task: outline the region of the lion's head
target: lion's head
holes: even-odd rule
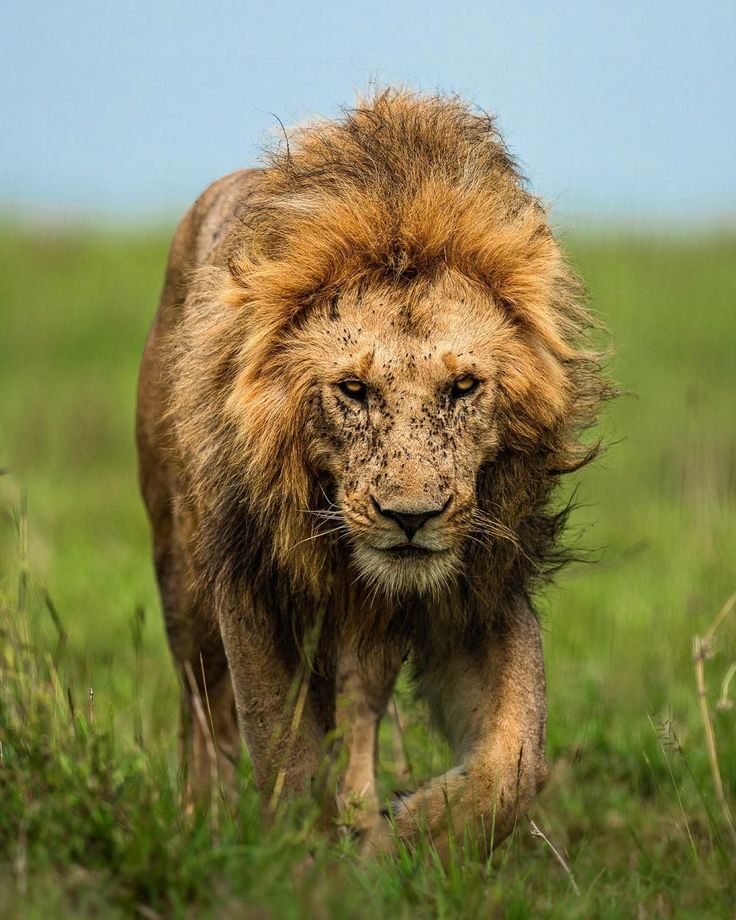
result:
[[[438,593],[475,567],[522,582],[551,561],[562,518],[547,508],[556,478],[590,456],[576,441],[606,391],[593,354],[580,346],[588,321],[579,286],[548,227],[543,207],[524,187],[491,121],[455,100],[388,91],[346,115],[343,121],[321,123],[299,130],[263,171],[259,194],[229,250],[228,270],[207,274],[188,326],[198,345],[184,348],[187,388],[196,376],[202,397],[180,392],[180,413],[203,491],[209,489],[219,557],[210,544],[206,557],[219,559],[220,571],[243,571],[231,561],[256,531],[266,549],[259,564],[275,565],[316,589],[329,570],[340,564],[387,595]],[[208,355],[206,365],[191,367],[194,354]]]
[[[310,382],[302,438],[310,468],[321,476],[331,503],[314,511],[314,534],[331,530],[349,544],[355,566],[366,580],[397,594],[409,590],[439,589],[464,568],[469,542],[483,540],[482,533],[503,534],[503,525],[478,503],[478,478],[483,465],[493,463],[507,436],[503,421],[510,411],[506,396],[520,365],[541,378],[553,402],[544,409],[550,418],[564,407],[565,393],[560,373],[543,351],[519,340],[519,332],[486,288],[445,272],[430,281],[386,281],[349,288],[313,309],[290,335],[290,357],[299,362],[299,377]]]

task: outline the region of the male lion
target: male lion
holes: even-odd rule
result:
[[[153,527],[155,564],[170,643],[181,674],[191,793],[210,790],[213,770],[232,780],[242,735],[248,747],[265,810],[320,786],[327,824],[347,802],[368,852],[414,841],[423,827],[444,856],[453,837],[493,847],[505,838],[545,781],[545,682],[539,627],[531,605],[531,591],[565,560],[558,542],[567,514],[550,506],[560,476],[578,468],[594,454],[577,441],[607,391],[595,354],[583,347],[589,321],[580,286],[548,228],[544,208],[526,189],[491,119],[473,112],[459,100],[390,90],[334,120],[299,128],[262,168],[223,177],[200,196],[175,233],[159,312],[145,348],[139,390],[138,435],[142,489]],[[456,754],[458,766],[381,810],[375,783],[378,729],[402,662],[409,658],[418,693]],[[347,762],[336,797],[323,794],[327,737],[344,742]]]

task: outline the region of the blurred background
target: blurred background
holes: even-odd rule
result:
[[[554,203],[557,213],[605,225],[613,219],[630,226],[731,220],[736,202],[736,141],[734,130],[736,8],[731,0],[588,3],[577,0],[555,2],[401,2],[247,3],[217,0],[205,4],[182,0],[53,3],[32,0],[7,5],[0,44],[4,121],[0,205],[14,213],[153,220],[178,214],[212,178],[256,161],[260,144],[279,128],[276,116],[287,125],[314,114],[333,115],[371,83],[404,83],[426,90],[456,91],[497,116],[503,133],[537,191]]]
[[[481,916],[502,909],[510,916],[732,916],[734,899],[736,760],[736,615],[726,602],[736,589],[736,64],[735,2],[557,2],[373,3],[99,2],[5,4],[0,42],[0,518],[0,915],[23,914],[31,903],[47,916],[108,915],[174,916],[224,901],[241,917],[239,897],[275,915]],[[137,367],[161,286],[169,239],[183,211],[212,179],[258,160],[262,145],[279,140],[282,126],[351,106],[357,90],[399,82],[426,91],[456,92],[493,114],[533,189],[552,204],[552,222],[589,288],[592,307],[609,328],[610,373],[629,394],[609,407],[602,424],[610,449],[578,481],[572,539],[591,552],[592,564],[572,566],[540,601],[549,682],[551,782],[532,814],[560,848],[580,886],[581,901],[548,850],[522,833],[497,866],[446,878],[434,867],[404,861],[401,877],[327,872],[295,882],[289,867],[301,857],[255,832],[257,804],[252,788],[243,795],[243,823],[212,827],[183,821],[176,794],[177,683],[166,648],[150,561],[149,534],[137,488],[133,428]],[[388,791],[441,770],[448,755],[401,684],[396,721],[386,727],[383,785]],[[704,697],[698,693],[693,640],[708,634]]]

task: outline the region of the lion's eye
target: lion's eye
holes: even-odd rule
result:
[[[362,381],[355,379],[348,379],[350,380],[341,381],[338,385],[339,389],[348,397],[357,401],[362,402],[365,400],[366,394],[366,386]]]
[[[480,381],[472,375],[466,374],[456,379],[452,388],[452,397],[457,398],[469,395],[479,386]]]

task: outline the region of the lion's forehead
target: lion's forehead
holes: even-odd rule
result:
[[[437,301],[434,297],[427,304],[421,303],[422,315],[417,317],[418,308],[413,304],[382,302],[377,309],[364,303],[349,304],[332,323],[333,327],[328,339],[332,365],[338,367],[342,362],[351,361],[357,375],[398,383],[402,380],[411,380],[415,386],[432,388],[438,382],[462,372],[478,370],[494,358],[494,331],[498,323],[494,315],[473,305],[450,299]]]

